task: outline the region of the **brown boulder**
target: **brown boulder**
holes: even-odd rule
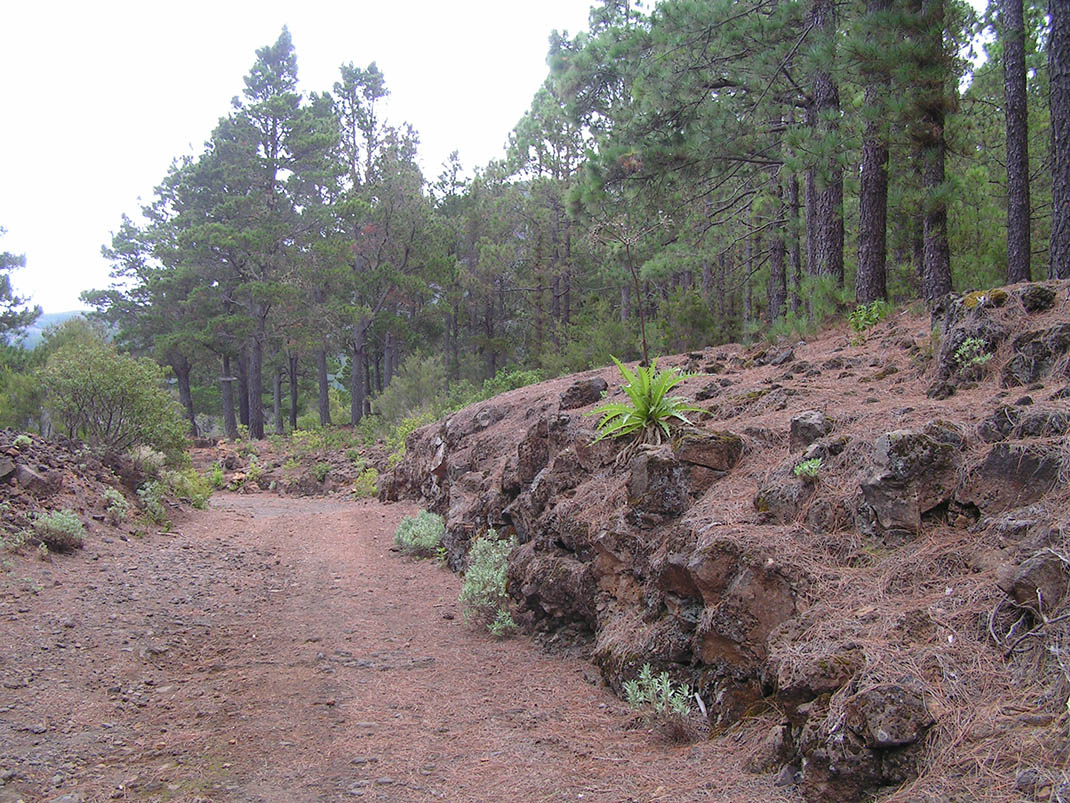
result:
[[[950,499],[957,482],[960,460],[955,444],[936,440],[923,432],[900,430],[884,434],[877,440],[871,463],[860,485],[865,501],[874,513],[879,530],[894,537],[914,537],[920,532],[922,515]]]
[[[601,400],[608,387],[607,382],[600,377],[593,377],[579,380],[569,387],[560,397],[560,410],[569,410],[593,404]]]
[[[743,449],[742,439],[736,434],[726,431],[715,431],[711,432],[693,432],[685,434],[674,443],[674,457],[683,462],[721,472],[729,471],[738,463]]]
[[[672,516],[681,515],[690,504],[686,468],[674,455],[670,446],[665,446],[643,449],[630,461],[627,485],[630,506],[638,512]]]
[[[1038,500],[1054,487],[1058,480],[1062,463],[1059,448],[1051,444],[1018,442],[1004,442],[992,447],[982,462],[970,471],[964,484],[954,493],[958,503],[976,506],[982,513],[991,514],[1030,504]]]
[[[831,432],[833,424],[832,419],[820,410],[810,410],[798,414],[792,417],[790,425],[789,444],[790,450],[794,452],[807,446],[817,440],[826,436]]]
[[[918,742],[935,721],[930,713],[923,697],[918,691],[902,684],[884,684],[859,693],[848,699],[846,703],[846,726],[861,738],[869,749],[882,749],[905,746]]]

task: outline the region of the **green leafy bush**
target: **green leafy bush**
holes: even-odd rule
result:
[[[264,470],[260,463],[256,460],[254,455],[250,460],[246,470],[245,483],[254,485],[259,487],[265,476]]]
[[[506,592],[508,557],[515,545],[514,539],[498,539],[495,531],[491,530],[472,542],[468,555],[468,566],[459,598],[466,623],[484,626],[496,636],[502,636],[517,628],[508,610],[508,596]]]
[[[141,445],[131,450],[128,456],[136,470],[145,477],[155,479],[159,477],[167,462],[166,455],[146,445]]]
[[[108,522],[114,526],[118,526],[126,518],[129,513],[130,507],[129,503],[121,492],[114,488],[106,488],[103,493],[104,501],[106,505],[105,511]]]
[[[857,333],[861,333],[870,328],[890,314],[892,307],[882,299],[877,299],[867,305],[859,305],[848,315],[848,321],[851,329]]]
[[[628,402],[606,402],[587,415],[601,415],[596,442],[608,437],[632,437],[635,443],[660,443],[671,434],[670,427],[681,423],[690,424],[684,413],[702,411],[681,396],[668,396],[669,392],[688,377],[675,369],[658,371],[656,359],[647,369],[639,365],[634,373],[630,371],[617,359],[613,358],[625,381],[623,388],[628,398]]]
[[[312,466],[311,472],[316,481],[322,483],[326,480],[331,468],[330,464],[325,462],[318,462]]]
[[[32,444],[32,439],[27,434],[23,433],[15,437],[13,441],[13,445],[17,450],[22,451],[28,449]]]
[[[650,665],[645,663],[637,678],[623,682],[625,698],[630,707],[641,713],[648,725],[653,725],[663,728],[669,736],[681,740],[690,733],[687,720],[691,713],[692,689],[686,684],[675,685],[666,671],[655,676]]]
[[[223,469],[221,465],[217,463],[213,467],[209,473],[208,479],[213,489],[222,489],[225,484],[225,479]]]
[[[92,447],[108,454],[121,455],[140,445],[147,445],[170,456],[185,452],[187,426],[180,409],[164,388],[166,371],[151,360],[131,357],[120,353],[111,344],[97,338],[85,342],[68,344],[52,354],[43,373],[48,406],[59,428],[69,436],[82,438]]]
[[[816,480],[819,474],[822,464],[822,458],[811,458],[800,462],[794,468],[793,472],[795,477],[807,480]]]
[[[81,521],[75,513],[68,509],[38,514],[33,521],[34,536],[52,552],[67,552],[83,546],[84,542],[84,527]]]
[[[161,477],[174,495],[180,499],[188,500],[196,509],[205,509],[213,489],[212,482],[208,477],[201,475],[191,468],[180,470],[172,470],[164,471]]]
[[[378,494],[378,472],[376,468],[372,467],[368,467],[359,474],[353,485],[353,496],[358,499],[367,498],[375,498]]]
[[[954,360],[961,370],[983,367],[993,356],[987,349],[987,344],[983,339],[976,337],[967,337],[956,350],[954,354]]]
[[[387,437],[386,446],[389,453],[388,460],[388,467],[392,468],[401,462],[405,455],[406,451],[405,441],[410,434],[417,429],[433,422],[437,419],[436,414],[428,411],[423,413],[404,418]]]
[[[170,527],[170,521],[167,514],[165,501],[166,487],[159,481],[155,480],[142,485],[137,492],[143,510],[150,520],[161,527]]]
[[[395,545],[404,553],[419,557],[432,557],[436,555],[439,548],[444,530],[444,521],[441,516],[427,511],[422,511],[415,516],[405,518],[399,525],[394,534]]]

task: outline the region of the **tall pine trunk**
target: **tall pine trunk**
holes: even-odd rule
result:
[[[1064,0],[1049,0],[1049,13],[1051,21],[1051,33],[1049,44],[1050,117],[1052,134],[1051,156],[1052,170],[1052,222],[1050,244],[1049,279],[1070,279],[1070,5]]]
[[[865,106],[871,116],[867,121],[863,140],[859,198],[858,264],[856,276],[856,303],[863,304],[886,298],[887,220],[888,170],[889,150],[885,125],[882,119],[883,100],[890,88],[887,72],[883,65],[876,65],[869,77],[865,92]],[[890,8],[890,0],[867,0],[867,15],[871,29],[877,26],[872,21]]]
[[[298,403],[298,353],[289,354],[288,361],[289,401],[289,424],[292,431],[297,429]]]
[[[236,439],[238,433],[234,402],[234,384],[236,380],[231,374],[231,359],[229,354],[224,354],[222,358],[221,395],[222,409],[224,425],[224,435],[229,440]]]
[[[1005,102],[1007,171],[1008,187],[1007,228],[1007,281],[1013,283],[1030,280],[1030,195],[1028,169],[1026,72],[1025,59],[1025,38],[1023,12],[1023,0],[1002,0],[1001,19],[1002,25]]]
[[[239,354],[237,359],[238,365],[238,410],[239,420],[242,425],[248,427],[250,420],[248,354],[245,348]]]
[[[262,401],[263,389],[263,354],[266,337],[266,321],[264,317],[257,315],[255,330],[250,345],[248,373],[249,403],[249,437],[253,440],[262,440],[264,436],[264,410]]]
[[[281,366],[275,365],[273,368],[273,417],[274,433],[280,435],[285,433],[282,406],[283,379]]]
[[[950,251],[947,236],[947,209],[944,189],[946,145],[944,130],[947,99],[945,85],[948,75],[943,41],[944,27],[944,0],[922,0],[922,21],[925,43],[922,67],[923,79],[921,90],[922,162],[922,175],[925,194],[923,224],[924,248],[923,279],[923,293],[927,302],[932,303],[951,291]]]
[[[330,413],[330,409],[326,347],[322,343],[317,352],[317,370],[319,422],[321,426],[328,426],[332,424]]]
[[[812,261],[809,267],[811,275],[833,276],[838,286],[843,286],[844,274],[843,171],[838,162],[838,147],[827,149],[833,154],[825,163],[811,168],[807,183],[808,206],[812,204],[812,219],[808,214],[808,226],[813,228],[807,235],[812,237]],[[835,140],[839,133],[838,117],[840,112],[838,87],[829,71],[823,67],[816,69],[813,75],[813,101],[808,115],[815,136],[827,141]],[[813,0],[810,15],[811,22],[824,47],[832,50],[837,33],[834,0]]]

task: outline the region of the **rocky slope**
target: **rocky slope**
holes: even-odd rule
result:
[[[670,444],[621,457],[621,442],[594,442],[594,410],[605,390],[611,398],[622,393],[615,368],[513,390],[412,434],[406,459],[382,485],[384,498],[417,498],[447,519],[445,543],[451,565],[462,569],[470,540],[491,527],[516,538],[508,581],[518,621],[550,642],[585,643],[606,682],[617,690],[646,663],[696,687],[707,704],[712,734],[762,728],[761,748],[748,762],[754,772],[771,772],[812,800],[854,800],[875,792],[899,800],[1068,799],[1067,699],[1070,694],[1070,438],[1070,283],[1054,282],[948,297],[932,315],[903,311],[858,337],[842,329],[791,346],[722,346],[661,361],[695,373],[680,389],[707,410]],[[795,470],[807,460],[813,476]]]

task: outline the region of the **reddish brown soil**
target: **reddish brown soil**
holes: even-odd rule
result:
[[[207,512],[194,512],[171,532],[123,542],[112,535],[90,535],[84,552],[43,562],[16,556],[0,578],[0,801],[194,800],[211,801],[431,800],[768,801],[797,799],[771,785],[771,776],[749,776],[739,766],[751,736],[739,733],[674,747],[635,727],[630,711],[601,685],[592,666],[579,659],[548,655],[523,637],[499,642],[466,627],[456,602],[460,579],[429,561],[413,562],[390,551],[392,531],[412,505],[219,494]]]

